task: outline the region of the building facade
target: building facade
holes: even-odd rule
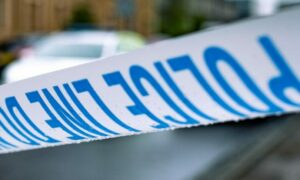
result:
[[[101,28],[107,28],[119,30],[131,30],[136,31],[146,36],[150,35],[154,30],[155,14],[156,14],[153,0],[0,0],[0,41],[13,37],[30,33],[37,33],[50,32],[60,30],[70,22],[74,8],[83,4],[87,5],[93,17],[95,25],[99,26]]]

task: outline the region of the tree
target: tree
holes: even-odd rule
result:
[[[203,24],[204,20],[204,17],[200,15],[198,16],[191,15],[188,11],[188,8],[185,0],[172,0],[162,9],[161,16],[162,17],[161,21],[160,32],[164,34],[167,34],[171,36],[176,36],[199,30]]]
[[[81,4],[74,8],[74,9],[72,13],[71,24],[92,24],[94,22],[92,12],[91,14],[90,9],[88,5],[86,4]]]

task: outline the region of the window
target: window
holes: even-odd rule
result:
[[[100,45],[79,44],[78,44],[51,44],[40,47],[36,50],[36,54],[34,55],[41,57],[59,57],[78,58],[85,58],[89,59],[92,58],[92,59],[101,57],[102,50],[102,46]]]

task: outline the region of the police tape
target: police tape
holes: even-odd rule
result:
[[[186,127],[211,124],[221,122],[254,118],[300,111],[300,9],[294,9],[266,18],[246,21],[226,26],[221,28],[158,43],[130,53],[117,56],[29,79],[1,86],[0,119],[0,153],[4,153],[72,143],[110,138],[114,137]]]

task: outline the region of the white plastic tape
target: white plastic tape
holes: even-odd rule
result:
[[[300,9],[295,9],[271,17],[255,20],[250,20],[223,27],[219,29],[195,34],[176,39],[154,44],[137,51],[68,69],[44,75],[15,83],[0,86],[1,99],[0,104],[0,153],[45,147],[128,135],[147,132],[152,132],[176,128],[210,124],[220,122],[253,118],[296,111],[300,111]]]

